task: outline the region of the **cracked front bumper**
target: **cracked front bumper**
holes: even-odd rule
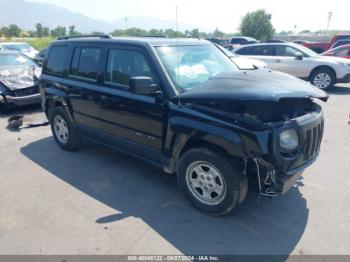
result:
[[[33,104],[39,104],[41,101],[41,97],[39,92],[38,94],[35,94],[26,96],[18,97],[8,95],[6,97],[5,95],[6,103],[17,106],[21,106]]]

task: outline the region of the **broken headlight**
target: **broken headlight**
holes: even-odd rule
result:
[[[299,142],[298,135],[296,131],[292,129],[287,129],[280,133],[279,137],[279,141],[280,147],[282,152],[289,153],[297,149]]]

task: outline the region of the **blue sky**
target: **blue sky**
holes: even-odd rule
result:
[[[111,21],[126,17],[147,16],[170,20],[175,20],[175,6],[178,6],[179,14],[179,21],[196,27],[207,28],[213,31],[216,27],[226,32],[233,32],[237,31],[241,17],[247,12],[261,8],[265,9],[272,14],[272,22],[277,31],[286,30],[293,30],[296,24],[298,32],[305,29],[317,30],[326,28],[328,11],[332,11],[333,15],[329,29],[350,29],[350,4],[349,0],[334,0],[330,1],[314,0],[212,0],[124,0],[28,0],[34,2],[40,2],[49,3],[64,7],[72,11],[86,15],[90,17]]]

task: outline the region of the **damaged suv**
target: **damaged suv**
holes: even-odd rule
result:
[[[224,214],[230,212],[244,200],[249,186],[257,190],[261,195],[273,197],[286,193],[300,177],[304,169],[314,162],[319,153],[324,127],[324,120],[321,108],[314,100],[318,99],[326,101],[328,97],[326,93],[301,80],[283,73],[266,70],[241,70],[218,48],[205,40],[154,38],[111,38],[107,36],[94,37],[64,38],[51,44],[44,62],[40,85],[42,97],[42,106],[50,122],[54,139],[60,147],[66,150],[77,149],[81,137],[86,137],[146,161],[161,168],[168,173],[176,173],[180,187],[193,205],[202,210],[214,214]]]

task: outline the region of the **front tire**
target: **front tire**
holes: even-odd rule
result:
[[[335,76],[334,72],[329,69],[325,68],[321,68],[321,69],[316,70],[311,74],[310,79],[311,84],[323,90],[328,90],[332,88],[335,84],[336,80],[336,76]]]
[[[197,208],[208,213],[216,215],[222,215],[233,211],[244,198],[240,194],[246,194],[246,192],[241,192],[241,184],[244,180],[241,179],[241,170],[237,161],[230,160],[215,151],[204,148],[194,148],[184,153],[179,162],[178,171],[177,173],[179,186],[192,204]]]
[[[63,107],[56,107],[51,111],[50,116],[50,123],[53,136],[56,142],[62,149],[70,151],[77,149],[79,145],[79,138],[75,129],[69,118],[66,113]]]

